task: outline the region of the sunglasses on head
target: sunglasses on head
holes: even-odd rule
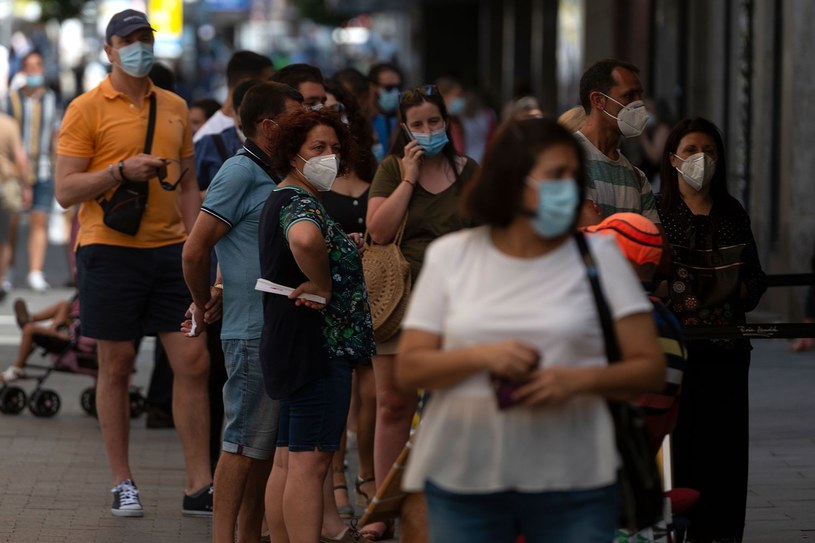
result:
[[[399,97],[400,101],[407,100],[413,100],[417,99],[421,96],[427,97],[437,95],[439,94],[438,88],[432,84],[427,84],[418,86],[400,93]]]

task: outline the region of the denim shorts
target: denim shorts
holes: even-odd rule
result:
[[[223,434],[223,451],[255,459],[264,460],[272,458],[274,454],[279,414],[279,402],[273,400],[266,394],[260,364],[259,352],[260,338],[248,340],[234,339],[222,340],[227,377],[223,390],[223,395],[225,426]]]
[[[50,179],[40,179],[32,186],[32,200],[31,211],[37,211],[45,213],[49,213],[52,207],[54,198],[54,180]]]
[[[451,543],[510,542],[523,533],[527,543],[608,543],[614,540],[619,514],[619,490],[616,484],[589,490],[557,491],[530,493],[513,491],[479,494],[465,494],[444,490],[428,480],[425,485],[430,543]]]
[[[185,313],[192,301],[182,273],[181,254],[183,243],[151,248],[136,248],[97,244],[81,246],[77,252],[77,271],[80,302],[80,315],[83,336],[101,340],[124,341],[135,340],[144,335],[166,332],[178,332]]]
[[[277,447],[288,447],[290,452],[301,452],[318,450],[324,452],[334,452],[338,450],[345,427],[350,403],[353,363],[346,358],[337,358],[329,362],[331,368],[328,375],[306,384],[288,398],[280,401],[280,420]]]

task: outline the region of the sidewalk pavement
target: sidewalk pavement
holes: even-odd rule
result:
[[[144,519],[124,519],[110,516],[110,474],[96,420],[83,412],[78,401],[82,390],[93,384],[91,378],[69,374],[53,374],[45,386],[58,392],[62,399],[61,411],[50,419],[36,418],[27,410],[16,416],[0,415],[0,543],[119,543],[210,542],[211,536],[210,520],[182,517],[180,512],[184,479],[183,460],[177,436],[173,430],[147,430],[142,417],[133,421],[131,436],[131,463],[145,510]],[[785,341],[756,341],[751,372],[751,415],[750,476],[745,543],[783,543],[815,540],[815,368],[815,353],[790,354]],[[71,296],[72,290],[58,289],[41,296],[22,289],[14,292],[0,306],[0,371],[12,362],[19,334],[11,313],[13,297],[22,295],[34,310]],[[152,366],[152,341],[144,341],[133,383],[146,388]],[[356,455],[349,454],[349,480],[353,481]],[[29,392],[35,383],[26,380],[21,386]],[[722,401],[727,401],[727,391],[722,391]]]

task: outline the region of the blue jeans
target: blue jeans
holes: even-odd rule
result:
[[[262,460],[270,459],[274,455],[279,413],[279,403],[268,396],[264,388],[259,352],[260,338],[247,340],[235,339],[222,340],[227,376],[223,391],[225,422],[223,433],[223,451]]]
[[[482,494],[463,494],[446,491],[427,480],[425,488],[427,502],[430,543],[512,543],[518,535],[524,534],[527,543],[610,543],[614,538],[619,516],[619,491],[616,484],[595,489],[585,490],[530,493],[511,491]]]

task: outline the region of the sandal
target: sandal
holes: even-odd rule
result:
[[[372,523],[362,528],[359,532],[363,538],[365,538],[370,541],[381,541],[395,538],[394,537],[395,531],[395,523],[393,519],[385,521]],[[373,527],[382,527],[382,529],[376,529]]]
[[[355,484],[356,496],[356,505],[359,507],[365,508],[369,505],[375,494],[375,488],[373,494],[369,494],[362,490],[362,486],[373,482],[375,487],[375,477],[363,478],[357,477]]]
[[[344,484],[340,484],[333,487],[335,494],[335,502],[336,500],[336,492],[340,490],[344,491],[346,494],[346,505],[337,505],[337,511],[340,517],[345,520],[351,519],[355,518],[355,509],[350,503],[348,499],[348,487]]]
[[[318,543],[364,543],[366,540],[363,535],[352,526],[349,526],[342,534],[340,538],[336,539],[326,537],[321,535]]]

